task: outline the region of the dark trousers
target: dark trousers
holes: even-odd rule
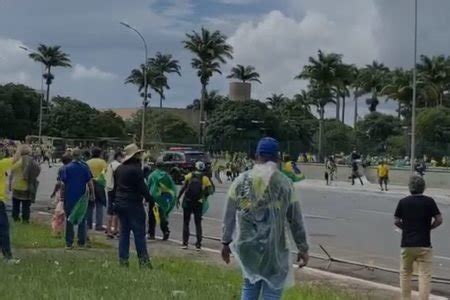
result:
[[[190,231],[189,227],[192,213],[194,215],[194,219],[196,230],[197,241],[196,246],[200,247],[202,240],[202,213],[203,209],[202,207],[202,203],[184,200],[183,211],[183,245],[187,245],[189,241]]]
[[[149,256],[148,254],[145,236],[146,214],[143,205],[136,206],[138,207],[117,208],[116,212],[120,222],[119,252],[119,259],[121,263],[127,263],[129,258],[130,236],[131,231],[133,232],[136,251],[141,265],[149,263]]]
[[[13,198],[12,201],[13,206],[12,211],[12,217],[14,221],[20,221],[20,211],[22,214],[22,220],[24,223],[28,223],[30,219],[30,213],[31,201],[29,200],[21,200]]]
[[[65,234],[66,246],[70,247],[73,246],[75,233],[74,230],[74,225],[68,221],[68,219],[73,208],[75,204],[70,205],[70,204],[65,203],[65,208],[64,206],[66,217],[66,223]],[[87,229],[86,218],[84,218],[81,223],[77,226],[77,234],[78,242],[77,242],[79,246],[84,246],[86,245],[87,237]]]
[[[160,228],[163,234],[168,234],[170,233],[168,220],[165,216],[161,208],[158,208],[159,212],[160,220]],[[152,208],[150,208],[149,211],[149,216],[148,224],[149,222],[148,232],[149,236],[154,237],[155,235],[156,224],[156,220]]]
[[[9,226],[8,217],[6,213],[6,209],[5,205],[3,201],[0,201],[0,248],[4,258],[8,259],[12,258],[11,248],[10,241]]]
[[[96,223],[95,230],[103,230],[103,220],[104,206],[106,206],[106,193],[104,187],[94,181],[94,185],[95,201],[93,202],[89,202],[87,213],[87,224],[89,229],[93,229],[94,209],[95,211],[95,225]]]

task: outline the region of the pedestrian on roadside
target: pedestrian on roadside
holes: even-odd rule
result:
[[[288,246],[288,236],[292,235],[298,252],[297,259],[300,267],[306,266],[309,260],[307,238],[299,198],[294,196],[294,188],[291,180],[279,171],[278,167],[279,159],[279,144],[275,139],[267,137],[259,141],[256,152],[256,164],[252,170],[244,173],[234,181],[229,190],[226,210],[223,223],[222,247],[222,258],[228,264],[232,252],[240,263],[244,276],[244,281],[241,300],[255,300],[259,299],[261,292],[264,299],[281,299],[284,287],[289,283],[292,269],[291,250]]]
[[[335,160],[333,155],[331,155],[326,159],[325,166],[325,176],[326,184],[328,185],[334,181],[336,179],[337,167]]]
[[[113,208],[114,198],[114,188],[115,184],[114,177],[115,172],[120,165],[123,159],[123,154],[120,150],[113,155],[113,160],[109,163],[107,168],[105,177],[108,202],[107,207],[107,213],[108,217],[106,229],[107,238],[112,239],[118,234],[119,229],[119,225],[118,218]]]
[[[125,155],[120,166],[116,169],[114,178],[115,182],[114,187],[114,197],[113,208],[119,219],[120,225],[119,250],[119,264],[128,268],[129,264],[130,233],[133,232],[136,249],[140,267],[151,268],[150,258],[148,254],[145,236],[146,218],[146,214],[143,200],[147,201],[149,205],[149,209],[153,209],[154,202],[146,185],[142,167],[142,158],[144,150],[139,149],[134,143],[124,148]]]
[[[74,237],[74,225],[69,221],[69,217],[76,206],[88,192],[89,202],[95,201],[95,193],[92,179],[92,175],[86,163],[82,159],[82,152],[78,149],[74,149],[72,152],[72,161],[60,169],[58,181],[63,182],[64,200],[64,209],[66,217],[66,226],[65,235],[66,249],[69,250],[73,249]],[[86,217],[85,215],[77,225],[77,243],[80,248],[85,248],[87,245],[87,230]]]
[[[381,160],[381,161],[377,168],[377,172],[379,183],[382,192],[383,190],[388,191],[389,171],[389,167],[386,162],[385,160]],[[384,184],[384,189],[383,187]]]
[[[180,198],[184,195],[182,207],[183,207],[183,240],[182,249],[188,249],[188,245],[190,233],[189,227],[192,213],[194,216],[194,221],[195,223],[197,240],[196,245],[196,250],[201,250],[202,234],[202,218],[204,202],[209,195],[212,194],[213,186],[208,176],[204,175],[205,164],[199,161],[195,163],[196,170],[186,175],[183,186],[179,193],[177,201],[177,208],[180,208]]]
[[[212,168],[213,170],[214,176],[218,183],[221,184],[223,183],[221,179],[221,168],[219,159],[216,156],[213,160],[212,164]]]
[[[409,179],[409,188],[411,195],[400,200],[395,212],[395,225],[402,230],[401,251],[400,283],[402,295],[402,300],[411,300],[411,293],[412,289],[411,284],[414,263],[417,263],[419,275],[419,296],[420,300],[428,300],[431,288],[432,264],[433,255],[431,243],[431,231],[442,224],[443,219],[439,209],[434,199],[424,195],[425,187],[425,182],[422,177],[415,175]]]
[[[159,223],[161,231],[163,235],[163,241],[167,241],[170,237],[169,220],[169,215],[175,206],[176,202],[176,186],[173,180],[169,174],[163,170],[164,164],[159,161],[155,164],[156,168],[147,178],[147,185],[149,188],[152,198],[156,204],[154,209],[149,209],[148,214],[149,212],[148,240],[155,240],[155,231],[157,223],[156,213],[159,217]]]
[[[30,221],[30,208],[36,197],[38,183],[37,179],[40,173],[40,165],[33,159],[31,147],[25,144],[18,147],[17,151],[20,153],[20,159],[12,166],[12,200],[13,204],[12,215],[13,220],[17,222],[21,220],[24,224],[28,224]]]
[[[7,189],[7,172],[9,172],[13,166],[14,162],[19,159],[17,155],[15,158],[11,157],[7,149],[3,149],[0,153],[1,158],[0,159],[0,249],[5,261],[13,264],[17,262],[17,260],[14,260],[12,255],[10,238],[9,225],[8,217],[6,211],[6,201],[8,200]]]
[[[95,231],[104,231],[103,226],[103,209],[106,205],[105,178],[104,173],[107,167],[107,164],[105,160],[101,158],[102,152],[100,148],[96,147],[91,150],[91,158],[86,163],[88,166],[92,175],[93,179],[95,195],[95,201],[89,203],[87,214],[87,221],[88,229],[93,229],[94,209],[95,211]]]
[[[59,180],[61,177],[62,168],[67,165],[72,161],[72,156],[66,152],[61,159],[63,165],[58,171],[57,183],[56,183],[53,191],[51,197],[52,199],[55,198],[55,209],[53,214],[51,223],[52,229],[52,235],[55,237],[60,238],[64,231],[65,218],[64,203],[64,189],[63,183]]]

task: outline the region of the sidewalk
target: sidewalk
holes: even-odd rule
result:
[[[303,188],[312,189],[335,190],[347,192],[362,193],[367,193],[386,194],[386,195],[402,197],[409,195],[408,187],[405,186],[391,185],[388,186],[389,191],[381,191],[379,185],[368,182],[367,179],[363,178],[364,186],[362,186],[357,181],[353,187],[349,181],[336,181],[331,184],[327,186],[324,180],[317,180],[307,179],[295,184],[296,187],[301,189]],[[438,203],[446,205],[450,205],[450,189],[443,189],[431,188],[424,191],[427,195],[434,198]]]

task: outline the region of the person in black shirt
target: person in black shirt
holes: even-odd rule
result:
[[[120,264],[124,266],[128,266],[130,239],[130,232],[133,231],[136,249],[139,260],[140,267],[151,267],[150,260],[148,255],[145,236],[146,218],[146,214],[143,202],[144,197],[149,204],[150,209],[154,207],[154,202],[145,183],[141,163],[143,150],[140,150],[136,145],[132,144],[125,148],[125,157],[120,165],[114,174],[114,200],[113,207],[118,216],[120,223],[119,254]]]
[[[432,272],[432,261],[431,230],[436,228],[442,224],[443,220],[442,216],[436,203],[432,198],[423,195],[425,188],[425,182],[422,177],[415,175],[410,178],[409,184],[409,188],[411,195],[399,201],[395,214],[395,225],[402,230],[401,250],[401,262],[400,279],[402,294],[402,300],[411,300],[411,282],[413,271],[413,264],[417,262],[419,273],[419,289],[420,299],[424,300],[429,298]]]

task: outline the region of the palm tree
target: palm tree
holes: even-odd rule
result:
[[[308,92],[306,90],[302,89],[299,94],[295,94],[291,102],[295,104],[295,107],[297,107],[301,110],[310,113],[311,111],[310,107],[311,103],[310,96]]]
[[[344,124],[345,120],[346,98],[350,96],[349,88],[353,82],[355,73],[354,72],[354,66],[342,63],[336,70],[336,75],[337,81],[333,89],[336,95],[336,99],[338,104],[342,99],[342,115],[341,120]],[[339,110],[339,105],[336,105],[336,119],[338,120],[340,119]]]
[[[353,69],[353,80],[351,85],[352,91],[353,89],[354,103],[354,119],[353,126],[355,130],[358,118],[358,98],[364,94],[362,77],[361,72],[362,71],[355,67]]]
[[[50,92],[50,86],[54,80],[54,76],[51,72],[52,67],[71,67],[71,61],[69,55],[61,50],[61,46],[49,46],[42,44],[40,44],[37,49],[37,51],[29,54],[29,57],[35,61],[39,62],[45,66],[47,72],[43,76],[46,81],[47,88],[46,95],[46,99],[47,105],[49,104]]]
[[[214,73],[222,74],[221,69],[220,71],[221,64],[225,64],[227,59],[232,59],[233,47],[226,42],[227,37],[219,31],[210,32],[208,29],[202,28],[200,33],[193,31],[192,34],[186,34],[187,39],[183,41],[184,48],[190,51],[195,55],[191,62],[192,67],[197,70],[197,76],[199,77],[202,88],[200,103],[200,141],[203,142],[203,131],[204,109],[204,104],[207,93],[207,87],[211,78]]]
[[[220,95],[218,90],[213,90],[209,92],[208,92],[205,99],[204,107],[205,113],[205,117],[207,117],[224,102],[228,101],[228,98],[221,95]],[[200,110],[200,99],[194,99],[193,102],[186,107],[187,109]]]
[[[157,74],[160,79],[156,83],[154,89],[160,97],[160,108],[162,108],[162,104],[165,97],[164,90],[169,88],[167,74],[175,73],[181,76],[181,68],[179,64],[178,60],[172,59],[172,54],[162,54],[158,51],[155,57],[149,59],[148,63],[151,69]]]
[[[437,88],[438,92],[438,99],[428,99],[431,100],[436,100],[436,105],[443,105],[444,92],[448,89],[450,78],[450,58],[446,58],[444,55],[429,57],[421,54],[420,61],[421,61],[417,66],[421,79],[422,78],[426,81],[431,83]]]
[[[282,107],[289,99],[282,94],[279,94],[273,93],[271,96],[266,98],[267,102],[267,105],[270,106],[275,109],[278,108]]]
[[[133,69],[130,74],[125,80],[125,84],[131,83],[138,87],[138,92],[144,91],[150,88],[154,90],[157,94],[162,86],[167,87],[167,78],[163,75],[162,75],[153,68],[150,67],[148,62],[147,65],[141,64],[139,69]],[[147,77],[146,82],[144,79],[144,70]],[[144,106],[147,107],[149,103],[149,101],[146,102],[148,103],[144,103]],[[144,93],[140,93],[141,97],[144,97]],[[146,83],[147,84],[147,88],[143,85]],[[147,97],[151,98],[150,93]]]
[[[369,112],[375,112],[379,103],[378,96],[386,82],[386,78],[389,73],[389,69],[383,64],[373,60],[372,64],[368,65],[364,68],[361,71],[362,90],[366,93],[370,93],[371,97],[366,100],[367,105],[369,105]]]
[[[261,83],[260,79],[260,74],[256,72],[255,73],[255,69],[252,65],[245,66],[238,64],[237,66],[232,68],[231,71],[230,75],[227,76],[227,78],[232,78],[240,80],[244,83],[253,81],[256,82]]]
[[[297,79],[305,79],[310,80],[310,83],[323,89],[329,90],[331,88],[339,85],[341,81],[340,75],[344,69],[342,61],[342,55],[333,53],[326,54],[320,50],[318,50],[317,58],[309,57],[309,64],[304,66],[302,72],[294,78]],[[340,97],[336,97],[336,119],[339,120],[340,118]]]

